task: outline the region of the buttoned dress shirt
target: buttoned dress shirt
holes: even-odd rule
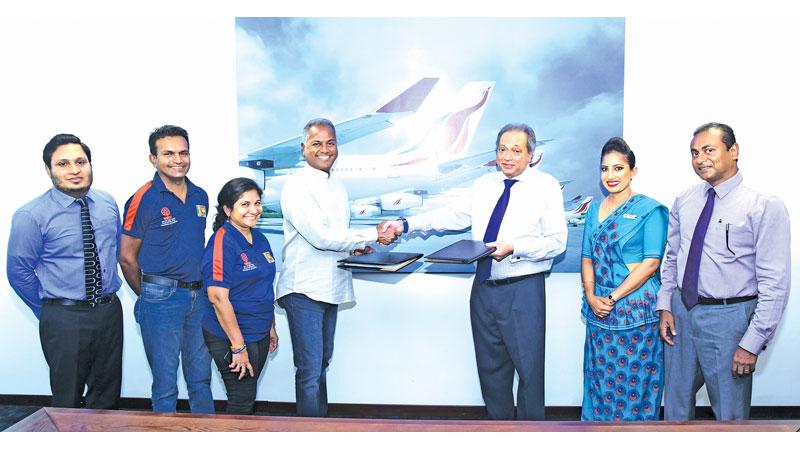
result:
[[[284,234],[283,258],[284,264],[277,283],[277,299],[293,292],[303,294],[316,301],[333,304],[338,304],[354,301],[351,272],[338,267],[337,261],[346,257],[354,250],[362,250],[369,244],[377,241],[377,229],[373,227],[362,229],[350,229],[350,210],[347,192],[342,183],[327,173],[306,165],[291,176],[284,186],[281,195],[281,207],[284,218],[283,222]]]
[[[757,307],[739,346],[754,354],[761,354],[773,336],[787,302],[791,277],[790,224],[788,212],[781,199],[760,194],[744,184],[740,171],[735,176],[714,187],[716,193],[715,205],[703,246],[699,269],[698,292],[700,296],[712,298],[728,298],[758,295]],[[657,310],[671,311],[671,299],[683,277],[694,228],[706,201],[706,192],[713,187],[706,182],[692,187],[677,197],[670,212],[667,248],[662,270],[662,286],[658,295]]]
[[[13,216],[7,256],[7,275],[11,286],[19,296],[33,311],[38,319],[43,298],[56,298],[74,300],[85,300],[84,256],[83,237],[79,204],[74,199],[54,187],[17,210]],[[108,193],[90,188],[86,196],[98,250],[102,274],[102,295],[114,293],[121,287],[121,280],[117,271],[118,245],[121,228],[119,211],[115,201]]]
[[[567,230],[561,190],[558,181],[550,175],[533,168],[528,168],[515,178],[518,182],[512,186],[508,205],[498,233],[497,241],[510,242],[514,247],[513,253],[499,262],[493,260],[490,279],[500,279],[543,272],[551,269],[554,258],[566,250]],[[482,240],[494,208],[504,189],[505,175],[501,172],[485,174],[476,180],[467,194],[445,207],[408,218],[409,230],[459,230],[472,226],[472,240]]]

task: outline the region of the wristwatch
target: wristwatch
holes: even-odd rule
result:
[[[607,298],[613,303],[615,303],[615,299],[614,299],[612,294],[609,294]]]
[[[400,217],[399,220],[402,222],[403,226],[403,233],[407,233],[409,229],[409,226],[407,221],[404,217]]]

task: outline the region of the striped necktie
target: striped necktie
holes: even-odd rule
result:
[[[99,256],[95,240],[95,236],[89,212],[88,204],[85,197],[76,200],[82,210],[80,210],[84,256],[84,268],[86,295],[86,300],[93,304],[102,294],[102,275],[100,265]]]
[[[483,241],[485,243],[496,241],[502,221],[508,205],[510,197],[510,188],[519,180],[511,179],[504,179],[505,189],[499,198],[496,204],[486,229]],[[482,283],[489,279],[491,273],[492,257],[486,257],[479,260],[477,264],[476,273],[478,277],[478,281]]]

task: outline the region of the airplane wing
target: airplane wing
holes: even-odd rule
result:
[[[341,145],[393,126],[392,120],[414,113],[421,105],[438,81],[438,78],[423,78],[412,86],[379,108],[373,113],[365,115],[336,124],[337,145]],[[240,166],[264,170],[296,167],[301,164],[303,159],[300,151],[301,135],[249,152],[245,158],[240,161]]]
[[[495,160],[496,156],[494,150],[488,151],[443,163],[438,164],[439,173],[446,174],[453,171],[467,167],[495,165]]]

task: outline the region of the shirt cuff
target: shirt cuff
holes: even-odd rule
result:
[[[740,341],[739,346],[740,347],[756,355],[758,355],[766,349],[767,344],[767,340],[760,336],[754,331],[749,327]]]
[[[408,231],[409,233],[413,231],[422,230],[426,230],[428,226],[428,223],[416,216],[412,216],[410,217],[406,217],[408,224]]]
[[[660,293],[657,298],[656,307],[656,311],[666,311],[671,312],[671,299],[672,295],[663,295]]]
[[[363,245],[365,245],[371,242],[377,242],[378,240],[378,232],[376,227],[370,227],[372,228],[364,229],[365,233],[366,240],[367,242]]]
[[[508,258],[509,262],[512,264],[523,260],[527,260],[527,257],[529,253],[524,247],[525,246],[518,242],[512,242],[513,250],[512,254]]]

